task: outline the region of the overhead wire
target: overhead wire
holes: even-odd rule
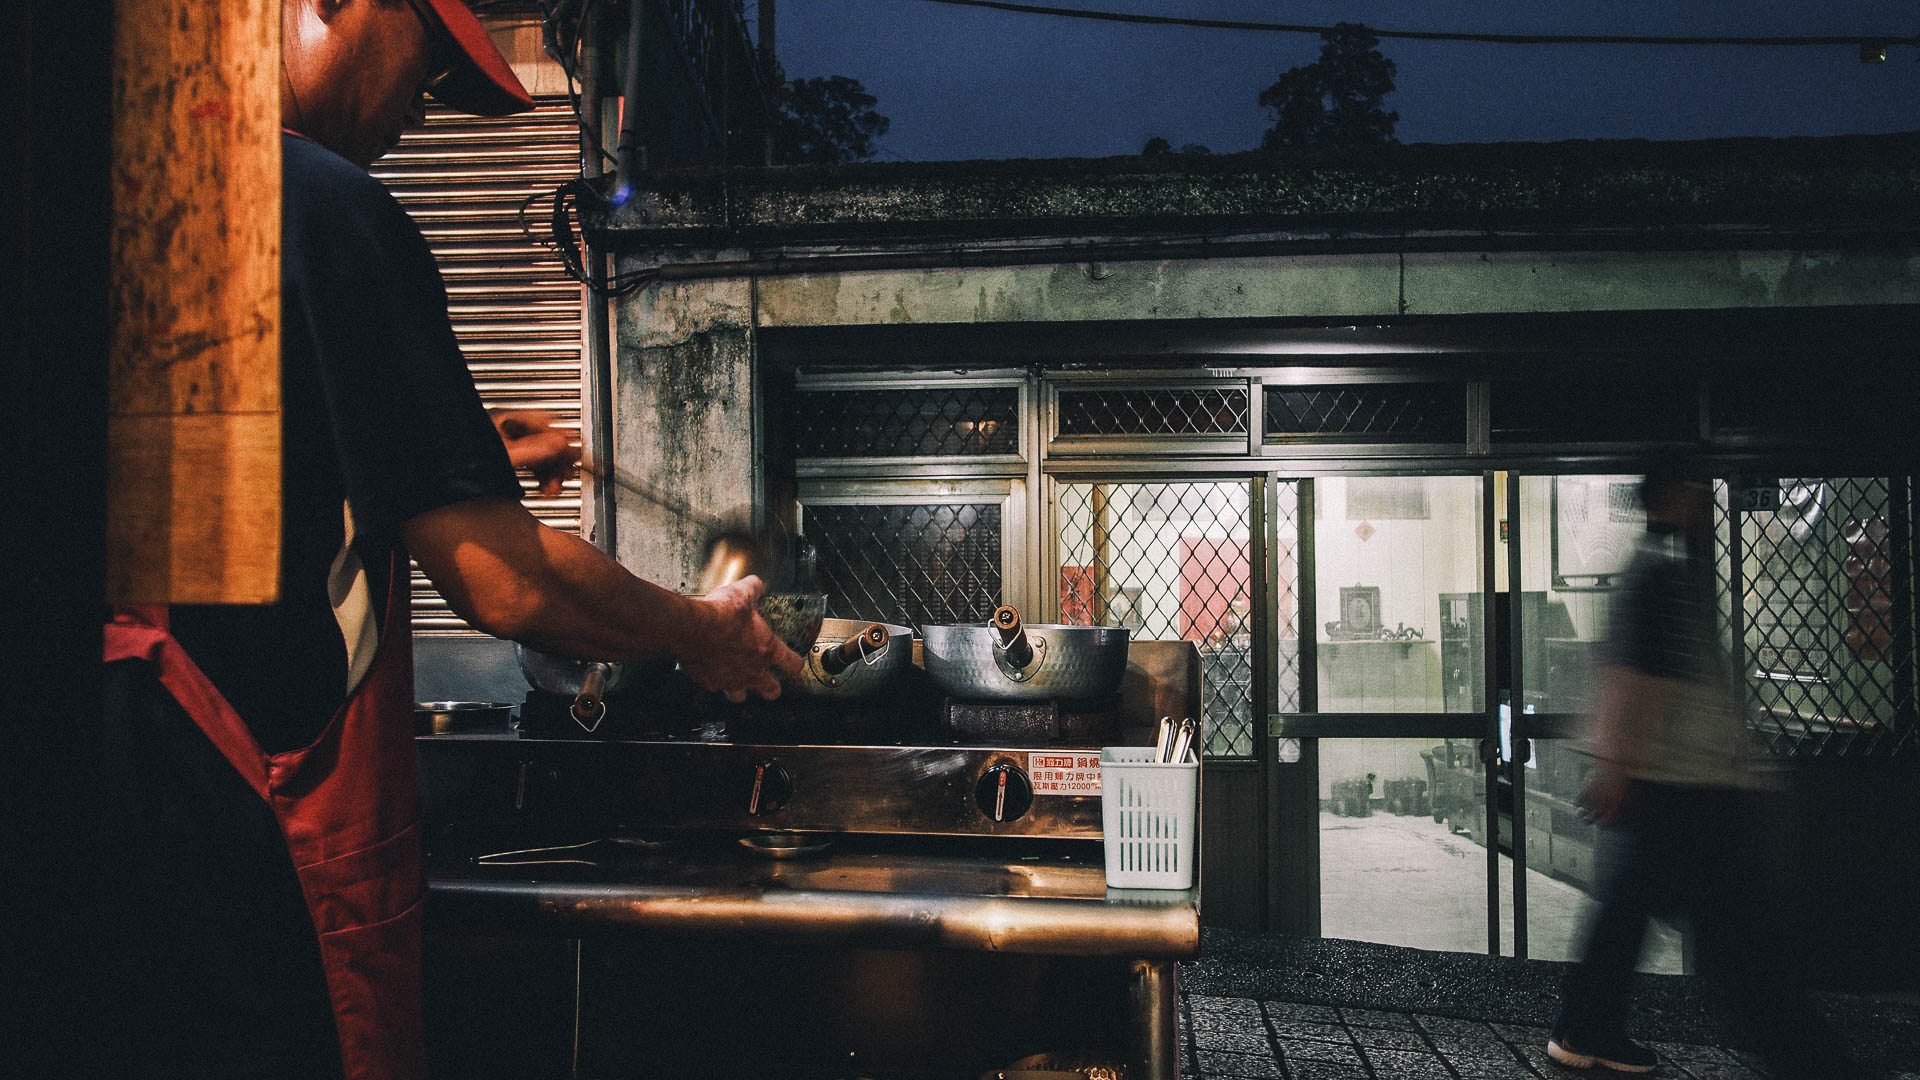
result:
[[[1510,34],[1382,29],[1368,24],[1365,29],[1376,38],[1525,45],[1597,44],[1604,45],[1701,46],[1826,46],[1897,45],[1920,46],[1920,35],[1870,34],[1807,36],[1635,35]],[[1331,25],[1296,24],[1157,15],[1017,3],[1006,0],[918,0],[918,2],[997,10],[1016,13],[1123,23],[1302,34],[1328,34],[1337,28]]]

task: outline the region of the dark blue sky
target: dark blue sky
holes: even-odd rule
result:
[[[777,46],[789,77],[843,74],[863,81],[891,122],[879,161],[1135,154],[1151,135],[1231,153],[1254,148],[1271,120],[1256,96],[1286,68],[1315,60],[1321,41],[1312,35],[1128,25],[963,8],[911,0],[778,0]],[[1381,50],[1398,65],[1397,90],[1386,102],[1401,115],[1396,134],[1402,142],[1544,141],[1574,138],[1679,139],[1750,135],[1806,135],[1920,130],[1920,49],[1893,47],[1885,64],[1861,64],[1853,47],[1512,46],[1387,40]],[[1397,29],[1522,33],[1764,36],[1920,33],[1920,3],[1911,0],[1295,0],[1034,0],[1041,3],[1153,14],[1305,24],[1352,21]]]

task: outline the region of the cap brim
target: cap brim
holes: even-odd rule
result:
[[[462,0],[427,0],[462,55],[448,75],[433,88],[429,95],[442,104],[460,112],[482,116],[503,116],[532,109],[535,103],[478,20]]]

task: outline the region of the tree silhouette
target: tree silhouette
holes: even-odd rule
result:
[[[1149,157],[1169,155],[1177,153],[1168,140],[1159,136],[1152,136],[1145,143],[1139,154]],[[1195,143],[1187,143],[1178,148],[1177,154],[1192,156],[1210,154],[1211,150],[1206,145]]]
[[[833,164],[868,159],[878,151],[874,141],[886,132],[891,121],[873,110],[878,101],[855,79],[837,75],[808,79],[794,79],[782,90],[775,132],[775,161],[785,164]]]
[[[1290,69],[1259,95],[1259,104],[1273,111],[1275,122],[1263,137],[1262,147],[1268,149],[1322,146],[1376,145],[1395,142],[1393,130],[1399,114],[1383,109],[1383,98],[1394,90],[1395,64],[1378,50],[1378,38],[1363,25],[1342,22],[1321,35],[1323,43],[1318,61]]]

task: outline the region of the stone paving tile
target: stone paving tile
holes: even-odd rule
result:
[[[1743,1064],[1729,1052],[1720,1048],[1706,1045],[1650,1041],[1645,1043],[1661,1057],[1674,1062],[1710,1062],[1737,1065]]]
[[[1426,1053],[1432,1051],[1425,1039],[1416,1032],[1390,1029],[1354,1027],[1350,1029],[1355,1041],[1364,1047],[1391,1050],[1402,1050]]]
[[[1550,1034],[1550,1028],[1527,1025],[1517,1025],[1498,1023],[1488,1025],[1498,1034],[1509,1042],[1519,1044],[1536,1044],[1543,1048]]]
[[[1397,1012],[1341,1007],[1339,1011],[1343,1020],[1349,1025],[1382,1028],[1389,1028],[1412,1031],[1417,1029],[1411,1014]]]
[[[1305,1061],[1290,1065],[1292,1080],[1372,1080],[1371,1076],[1364,1068],[1314,1061]]]
[[[1332,1024],[1276,1019],[1272,1024],[1275,1034],[1282,1038],[1315,1039],[1351,1045],[1352,1039],[1348,1029],[1337,1024]]]
[[[1474,1057],[1511,1058],[1512,1053],[1508,1045],[1488,1030],[1483,1036],[1443,1034],[1431,1034],[1427,1037],[1435,1049],[1444,1055]]]
[[[1459,1076],[1468,1080],[1532,1080],[1540,1075],[1509,1052],[1503,1057],[1483,1056],[1460,1056],[1441,1054],[1443,1058]]]
[[[1395,1080],[1453,1080],[1452,1074],[1437,1055],[1388,1050],[1364,1049],[1363,1054],[1377,1076],[1391,1077]]]
[[[1256,1026],[1256,1030],[1236,1031],[1195,1027],[1193,1034],[1193,1040],[1196,1047],[1202,1050],[1218,1050],[1238,1053],[1269,1054],[1272,1050],[1264,1026]]]
[[[1253,1078],[1260,1080],[1285,1080],[1285,1076],[1278,1061],[1269,1055],[1253,1055],[1201,1050],[1197,1055],[1198,1066],[1201,1075]]]
[[[1280,1039],[1279,1044],[1283,1058],[1290,1067],[1301,1061],[1313,1061],[1328,1064],[1348,1065],[1360,1069],[1364,1064],[1358,1049],[1350,1044],[1345,1044],[1298,1039]]]
[[[1481,1021],[1416,1014],[1414,1018],[1421,1029],[1435,1035],[1482,1037],[1489,1039],[1496,1039],[1497,1035],[1487,1024]]]
[[[1260,1004],[1251,998],[1217,997],[1198,995],[1188,995],[1188,1004],[1193,1014],[1197,1017],[1203,1014],[1214,1015],[1250,1017],[1257,1022],[1261,1015]]]
[[[1764,1074],[1739,1064],[1713,1062],[1683,1061],[1674,1063],[1672,1071],[1680,1072],[1696,1080],[1765,1080]]]
[[[1191,1026],[1195,1031],[1208,1030],[1235,1033],[1265,1034],[1266,1029],[1264,1022],[1257,1016],[1250,1017],[1239,1014],[1217,1013],[1196,1013],[1192,1015]]]
[[[1264,1004],[1268,1015],[1277,1021],[1283,1019],[1338,1024],[1341,1020],[1338,1010],[1332,1007],[1296,1004],[1281,1002],[1268,1002]]]

